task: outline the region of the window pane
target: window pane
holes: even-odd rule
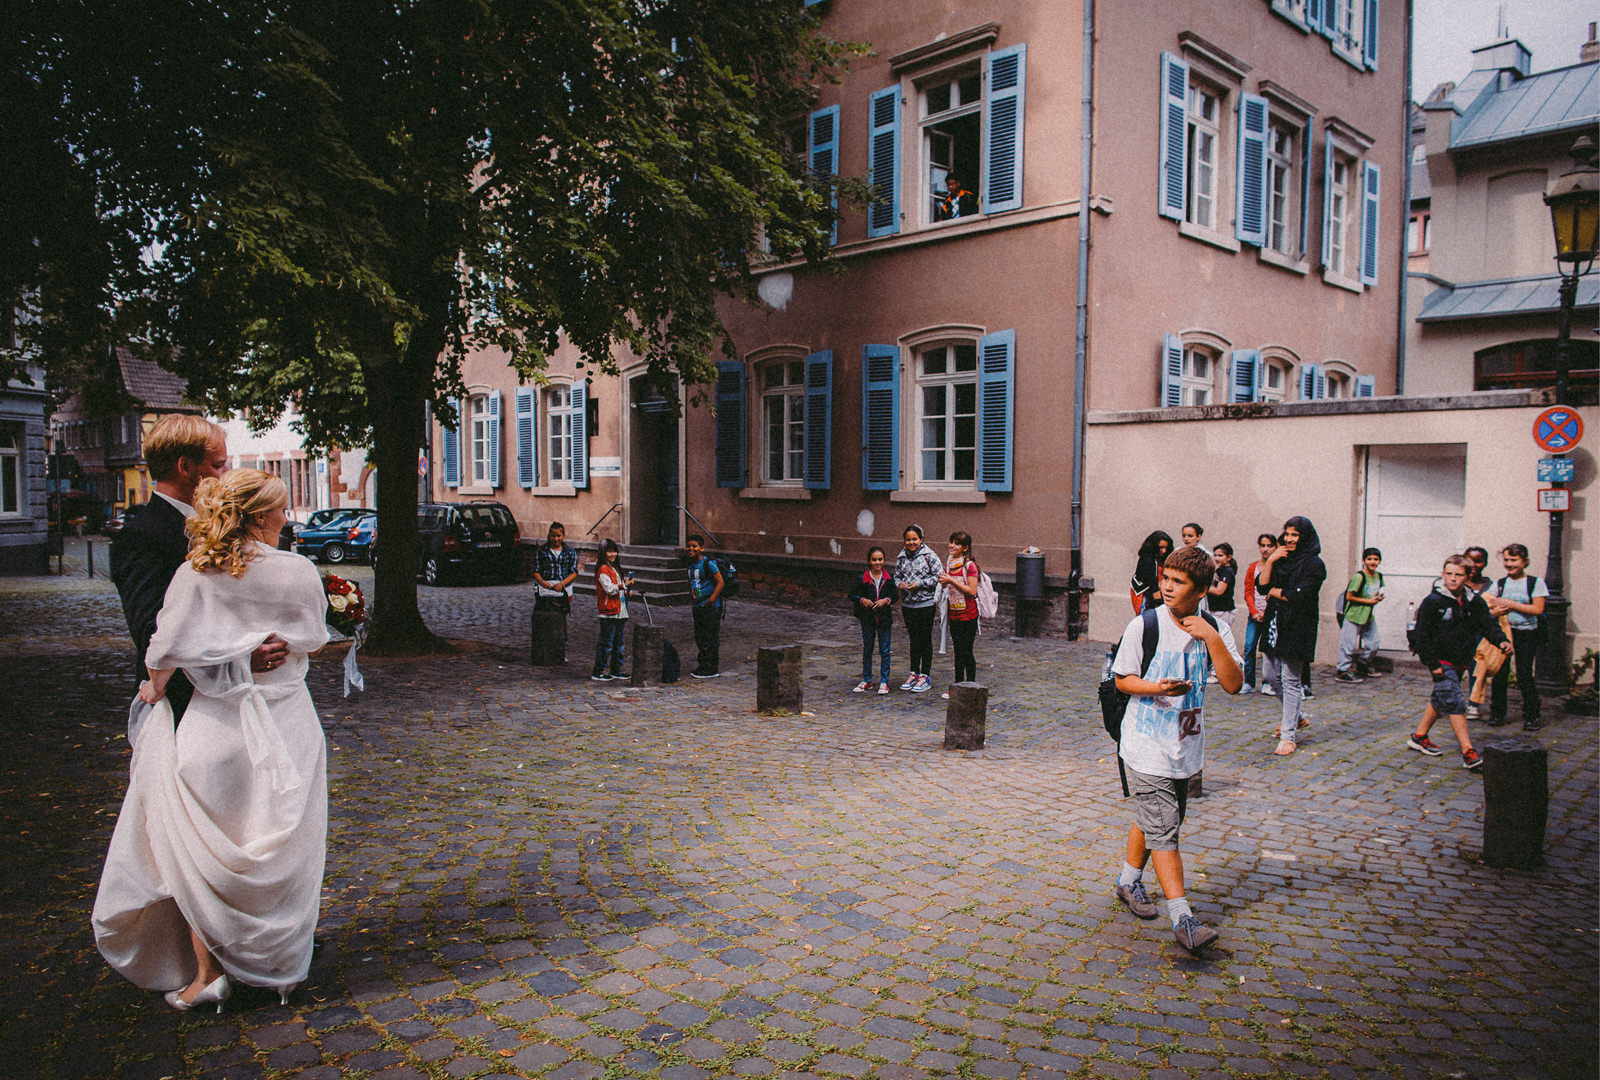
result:
[[[784,397],[771,397],[766,400],[767,426],[766,437],[767,455],[767,480],[782,480],[784,475],[785,424]]]
[[[975,382],[967,382],[954,385],[955,401],[954,412],[959,415],[974,415],[976,411],[977,388]]]
[[[923,369],[925,375],[944,374],[947,369],[947,350],[943,348],[929,350],[923,354]]]
[[[962,78],[958,81],[959,100],[961,105],[970,104],[979,100],[981,96],[981,78],[977,72]]]
[[[975,450],[957,450],[954,454],[954,480],[972,481],[975,477]]]
[[[970,448],[976,446],[976,416],[959,416],[954,421],[954,445],[958,448]]]
[[[952,84],[946,83],[928,88],[926,96],[927,100],[926,113],[931,114],[948,110],[952,104]]]
[[[0,458],[0,513],[19,513],[19,471],[20,461],[18,457],[8,455]]]
[[[954,371],[977,371],[977,349],[976,344],[954,345],[955,361]]]

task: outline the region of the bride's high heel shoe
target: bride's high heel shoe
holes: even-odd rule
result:
[[[215,1003],[217,1014],[222,1012],[223,1004],[231,994],[231,985],[225,973],[200,990],[191,1001],[184,1001],[181,996],[182,989],[166,993],[163,998],[174,1009],[180,1011],[188,1011],[199,1006]]]

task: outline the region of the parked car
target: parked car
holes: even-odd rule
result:
[[[336,564],[352,559],[360,560],[367,557],[373,542],[376,525],[376,511],[369,508],[340,508],[313,512],[309,521],[294,531],[294,551],[313,559]]]
[[[494,580],[509,582],[518,579],[520,568],[519,536],[515,519],[508,507],[498,502],[460,502],[456,503],[422,503],[418,509],[419,547],[418,576],[429,585],[437,585],[468,571],[482,572]]]

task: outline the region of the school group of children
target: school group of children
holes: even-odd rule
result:
[[[1276,666],[1283,706],[1276,755],[1290,754],[1307,719],[1301,711],[1305,672],[1315,651],[1318,595],[1326,574],[1314,525],[1302,516],[1287,521],[1280,536],[1259,536],[1260,559],[1249,567],[1245,586],[1249,599],[1244,660],[1236,650],[1228,620],[1206,611],[1224,566],[1231,563],[1231,547],[1212,558],[1198,543],[1202,530],[1192,524],[1183,529],[1185,544],[1174,551],[1166,534],[1153,534],[1142,548],[1133,586],[1136,612],[1109,663],[1117,690],[1129,697],[1118,737],[1119,759],[1135,809],[1114,894],[1136,917],[1154,920],[1160,913],[1143,884],[1144,866],[1153,861],[1176,942],[1196,956],[1217,940],[1217,932],[1196,920],[1186,896],[1178,837],[1186,813],[1188,785],[1204,765],[1204,693],[1209,680],[1230,694],[1251,691],[1258,644]],[[1542,727],[1533,667],[1547,587],[1527,574],[1528,550],[1512,543],[1501,553],[1507,575],[1496,582],[1482,576],[1488,553],[1479,547],[1447,558],[1433,592],[1418,606],[1407,642],[1433,676],[1433,689],[1421,723],[1406,745],[1432,757],[1443,753],[1427,736],[1439,716],[1447,717],[1461,747],[1463,769],[1482,765],[1467,728],[1469,705],[1462,682],[1471,678],[1476,656],[1479,701],[1486,679],[1494,683],[1490,725],[1506,724],[1506,655],[1516,655],[1525,731]],[[1353,682],[1379,675],[1369,665],[1379,645],[1372,612],[1383,599],[1380,551],[1369,547],[1341,596],[1338,681]],[[1158,604],[1153,621],[1143,609]]]
[[[979,627],[978,591],[984,575],[971,556],[972,536],[961,530],[949,536],[947,559],[943,562],[925,545],[922,527],[912,524],[903,531],[903,548],[898,554],[892,571],[886,568],[886,556],[881,546],[869,548],[867,568],[848,596],[862,633],[862,675],[853,692],[868,693],[874,685],[874,654],[878,659],[877,695],[890,693],[892,605],[900,603],[908,641],[909,673],[899,689],[920,694],[932,689],[931,670],[934,625],[943,612],[954,648],[954,683],[976,679],[974,646]]]

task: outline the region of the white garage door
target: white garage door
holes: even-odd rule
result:
[[[1363,547],[1376,546],[1384,553],[1385,601],[1376,609],[1382,648],[1405,653],[1405,624],[1408,604],[1423,600],[1437,578],[1445,557],[1461,551],[1468,543],[1464,535],[1466,444],[1373,446],[1368,448]]]

